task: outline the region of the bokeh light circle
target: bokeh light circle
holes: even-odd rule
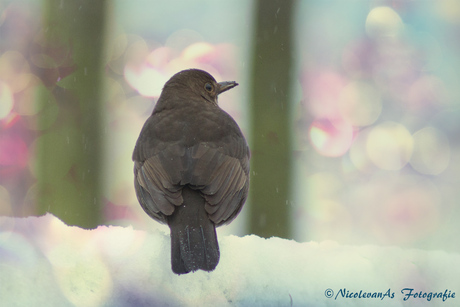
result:
[[[365,29],[368,36],[374,38],[384,38],[395,37],[401,34],[404,28],[404,25],[400,16],[392,8],[384,6],[380,6],[372,9],[369,13],[366,19],[365,25]]]
[[[3,84],[5,83],[0,82],[0,120],[3,119],[8,116],[11,111],[12,110],[14,101],[13,100],[13,96],[12,92],[8,86],[9,85]]]
[[[353,127],[348,123],[342,120],[333,121],[325,119],[316,119],[311,125],[309,129],[309,138],[311,143],[317,152],[324,156],[333,157],[341,156],[346,153],[352,144],[353,136]]]
[[[413,154],[410,161],[411,166],[419,172],[423,174],[433,175],[437,175],[443,172],[449,164],[450,160],[450,147],[448,138],[439,130],[433,127],[426,127],[416,132],[413,136],[414,142],[414,147]]]
[[[399,170],[408,163],[412,153],[413,147],[413,138],[407,129],[401,124],[393,122],[385,122],[373,128],[369,133],[366,145],[366,150],[370,160],[378,167],[385,170]]]
[[[367,153],[366,147],[368,135],[372,128],[368,128],[359,131],[355,137],[352,145],[349,151],[349,157],[352,164],[356,169],[362,172],[373,172],[376,168],[370,159]]]

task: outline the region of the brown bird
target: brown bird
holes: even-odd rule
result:
[[[171,261],[173,273],[182,274],[198,270],[213,271],[218,264],[220,255],[215,227],[231,222],[239,213],[247,198],[249,186],[249,164],[250,152],[246,141],[235,120],[218,106],[218,95],[238,85],[235,81],[218,83],[209,73],[195,68],[177,73],[166,83],[151,115],[144,124],[133,153],[136,194],[143,209],[149,216],[158,221],[169,225],[171,233]]]

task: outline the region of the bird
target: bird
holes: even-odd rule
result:
[[[151,114],[144,124],[133,151],[135,192],[142,208],[153,219],[169,226],[171,242],[171,270],[178,275],[201,270],[210,272],[214,270],[219,262],[220,254],[216,231],[216,227],[227,224],[234,220],[241,210],[247,198],[249,189],[249,169],[250,151],[246,140],[236,121],[218,105],[218,95],[239,85],[234,81],[217,82],[212,75],[205,71],[197,69],[188,69],[176,73],[166,82]]]

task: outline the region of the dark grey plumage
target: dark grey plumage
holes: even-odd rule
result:
[[[133,153],[136,195],[144,211],[157,221],[168,224],[171,230],[171,256],[172,270],[178,275],[198,270],[213,271],[219,262],[219,250],[215,227],[231,222],[238,214],[247,198],[249,186],[249,162],[250,152],[244,136],[233,118],[220,108],[217,103],[217,95],[236,86],[236,82],[225,82],[217,83],[211,75],[201,70],[192,69],[179,72],[166,83],[151,116],[147,120],[142,129]]]

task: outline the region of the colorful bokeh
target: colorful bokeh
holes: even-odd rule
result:
[[[294,238],[300,241],[334,240],[347,244],[381,244],[460,251],[455,235],[460,214],[459,199],[460,144],[458,137],[460,130],[460,57],[460,1],[337,1],[298,1],[294,22],[296,51],[292,73],[297,79],[293,104],[296,111],[292,124],[296,146],[292,156],[296,176],[292,206]],[[240,87],[220,97],[220,105],[238,121],[246,135],[249,84],[252,2],[242,0],[233,2],[217,1],[181,2],[183,9],[175,11],[172,4],[153,1],[114,1],[107,42],[104,82],[105,146],[104,220],[106,224],[131,225],[141,228],[163,227],[151,221],[139,206],[134,192],[131,154],[142,125],[151,112],[166,80],[179,70],[193,67],[207,70],[218,80],[238,80]],[[2,1],[0,5],[0,215],[25,216],[34,214],[36,201],[35,148],[42,142],[37,131],[51,126],[58,118],[60,111],[51,94],[46,105],[38,104],[37,95],[46,95],[45,87],[52,84],[63,89],[73,85],[68,77],[73,69],[68,62],[69,42],[60,40],[59,28],[53,30],[55,40],[44,44],[40,15],[41,1]],[[69,165],[57,160],[54,169],[64,175],[70,171]],[[231,227],[230,232],[244,233],[244,218]],[[57,278],[71,273],[63,269]],[[50,132],[47,137],[60,137]],[[101,281],[106,273],[101,270]]]
[[[459,214],[456,186],[460,183],[455,175],[459,156],[458,133],[459,88],[453,85],[460,80],[454,71],[460,68],[458,53],[460,45],[451,40],[459,35],[460,6],[456,1],[435,2],[387,1],[327,2],[315,2],[301,5],[307,18],[297,21],[300,53],[302,93],[300,108],[304,114],[296,130],[300,152],[298,160],[299,192],[297,213],[295,219],[298,240],[319,240],[333,239],[343,243],[358,244],[372,243],[427,248],[443,248],[459,251],[460,245],[452,243]]]

